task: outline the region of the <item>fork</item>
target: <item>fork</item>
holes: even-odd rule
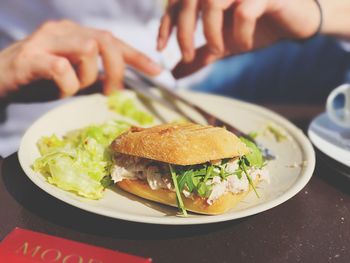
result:
[[[159,96],[152,92],[150,88],[155,87],[159,90],[164,94],[173,100],[176,100],[181,102],[201,115],[208,124],[213,126],[224,127],[229,131],[233,133],[239,137],[243,137],[253,142],[258,145],[264,156],[267,160],[275,159],[274,155],[266,148],[260,144],[256,142],[254,138],[248,134],[242,131],[225,121],[217,117],[205,110],[201,107],[195,104],[181,96],[177,93],[171,89],[159,83],[157,83],[151,79],[145,76],[141,73],[133,69],[129,68],[126,73],[124,79],[125,85],[137,93],[152,101],[156,101],[167,108],[176,112],[188,120],[192,122],[197,123],[193,118],[177,107],[169,101]]]

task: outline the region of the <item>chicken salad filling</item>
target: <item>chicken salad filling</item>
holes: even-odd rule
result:
[[[182,189],[182,194],[188,198],[193,198],[194,194],[207,198],[207,203],[210,205],[223,195],[229,192],[236,194],[249,191],[249,181],[246,176],[242,176],[239,164],[239,158],[234,159],[216,161],[214,165],[213,163],[199,165],[187,166],[173,166],[178,171],[185,170],[180,172],[177,178],[178,184],[182,186],[182,180],[187,180],[186,185]],[[176,191],[171,177],[171,173],[167,164],[151,160],[123,154],[116,154],[114,158],[115,163],[111,174],[112,180],[116,183],[125,179],[134,180],[141,180],[146,181],[152,190],[165,189]],[[256,168],[252,167],[247,170],[253,182],[264,181],[269,182],[269,176],[268,171],[264,168]],[[188,182],[188,178],[183,179],[184,175],[192,173],[192,182]],[[209,169],[208,179],[201,182],[200,178],[207,175]],[[192,185],[198,189],[192,189]],[[197,181],[195,177],[199,179]]]

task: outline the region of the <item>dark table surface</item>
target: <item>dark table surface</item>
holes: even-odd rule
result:
[[[0,162],[0,240],[16,227],[20,227],[53,235],[141,256],[153,258],[154,262],[350,262],[350,189],[349,170],[317,151],[317,162],[315,171],[311,180],[304,189],[288,201],[274,208],[259,214],[238,220],[206,225],[190,226],[166,226],[142,224],[112,219],[85,212],[55,199],[38,188],[26,177],[19,164],[16,153]],[[264,105],[283,115],[305,131],[311,119],[324,109],[321,107]]]

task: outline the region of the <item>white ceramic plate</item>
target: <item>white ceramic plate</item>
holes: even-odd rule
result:
[[[315,155],[311,144],[302,131],[285,119],[270,111],[258,106],[227,98],[205,94],[185,91],[181,93],[195,103],[201,105],[214,114],[231,123],[245,132],[259,131],[269,123],[273,123],[283,128],[290,139],[278,144],[271,136],[259,136],[257,140],[277,154],[277,160],[271,161],[267,166],[270,172],[271,182],[258,185],[259,198],[252,192],[233,210],[222,215],[210,216],[191,214],[186,218],[176,216],[177,209],[155,203],[130,195],[116,188],[106,190],[103,199],[97,201],[85,199],[69,192],[64,191],[48,183],[43,176],[33,171],[31,166],[39,154],[36,143],[41,136],[54,134],[63,135],[68,131],[89,125],[103,122],[111,118],[121,118],[109,111],[106,106],[106,98],[101,95],[92,95],[78,98],[72,102],[61,106],[49,112],[39,119],[28,129],[23,138],[18,153],[20,164],[29,178],[39,187],[51,195],[69,204],[94,213],[114,218],[145,223],[160,224],[171,224],[178,225],[211,223],[235,219],[255,214],[274,207],[288,200],[300,191],[311,178],[315,164]],[[156,105],[156,109],[164,117],[169,120],[173,118],[170,113]]]
[[[310,125],[308,131],[309,138],[318,149],[333,159],[343,164],[348,167],[350,167],[350,129],[348,128],[341,127],[333,123],[329,118],[326,113],[322,113],[313,120]]]

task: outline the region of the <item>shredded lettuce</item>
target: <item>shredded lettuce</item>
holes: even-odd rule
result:
[[[33,170],[39,172],[46,176],[48,182],[64,190],[74,192],[81,196],[91,199],[100,199],[103,193],[103,189],[108,185],[108,179],[105,177],[110,175],[110,170],[112,166],[112,155],[108,147],[112,140],[130,127],[129,123],[121,121],[110,121],[100,125],[94,125],[67,133],[62,139],[54,135],[41,138],[37,143],[41,156],[33,163]]]
[[[108,106],[110,109],[123,116],[128,117],[132,119],[141,125],[145,125],[152,124],[154,121],[154,117],[150,114],[144,111],[140,110],[136,103],[134,98],[130,97],[130,94],[124,92],[118,91],[109,96],[108,99]]]
[[[102,198],[103,190],[111,184],[110,172],[112,165],[112,154],[108,147],[112,141],[114,139],[123,132],[130,128],[131,124],[123,121],[119,121],[113,120],[100,125],[94,125],[67,133],[62,139],[55,135],[40,138],[37,144],[41,156],[33,163],[33,169],[46,177],[48,182],[64,190],[73,192],[81,196],[91,199],[98,199]],[[125,92],[117,92],[107,98],[107,104],[110,109],[118,113],[135,121],[141,125],[152,124],[154,121],[154,117],[148,113],[140,110],[134,97]]]
[[[266,130],[272,134],[277,142],[281,142],[287,140],[288,138],[283,129],[271,123],[266,126]]]

